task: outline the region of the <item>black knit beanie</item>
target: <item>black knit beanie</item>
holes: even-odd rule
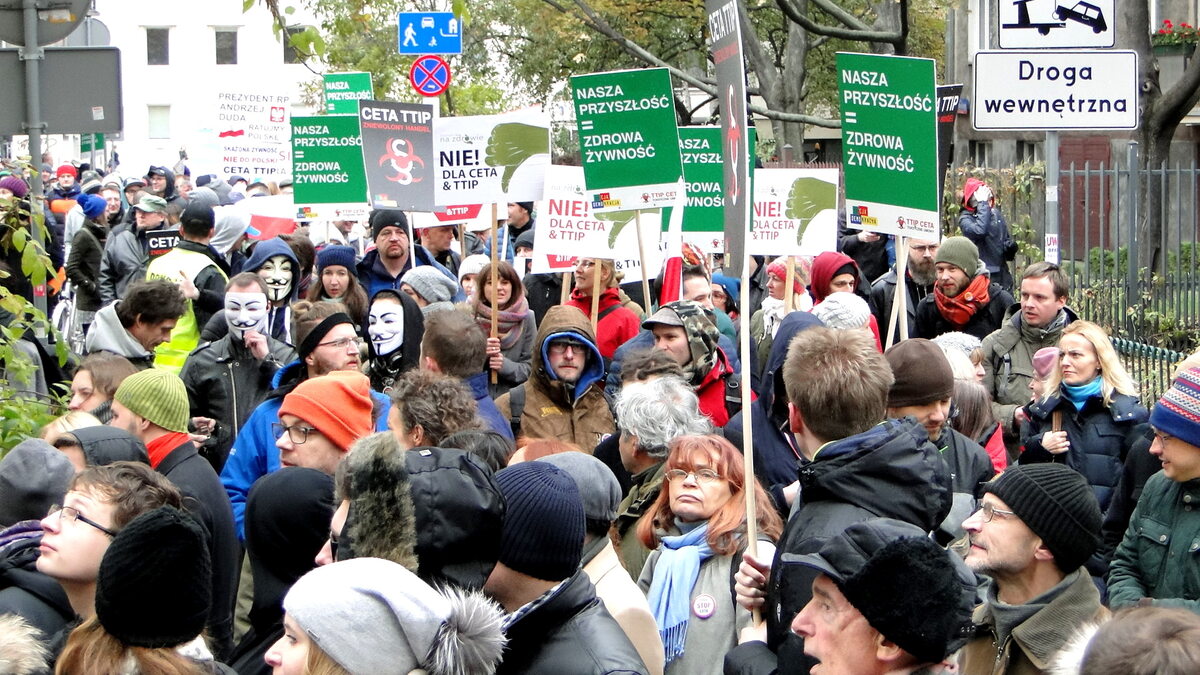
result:
[[[1102,517],[1097,500],[1086,479],[1080,474],[1064,465],[1051,463],[1038,463],[1010,467],[998,478],[984,486],[984,492],[994,493],[1041,539],[1054,556],[1057,567],[1066,574],[1074,571],[1090,558],[1098,546]]]
[[[585,519],[582,500],[574,480],[558,467],[542,462],[524,462],[503,469],[495,474],[495,480],[507,504],[498,561],[513,570],[544,581],[562,581],[573,575],[579,568],[585,531]]]
[[[407,218],[404,212],[398,209],[377,209],[372,211],[369,217],[369,222],[372,240],[377,239],[380,233],[385,227],[394,226],[399,228],[407,233],[409,232]]]
[[[206,533],[188,513],[172,507],[164,506],[137,516],[114,537],[102,559],[98,573],[95,602],[97,618],[105,630],[126,645],[149,648],[173,647],[194,639],[203,631],[210,611],[211,597],[211,565]]]

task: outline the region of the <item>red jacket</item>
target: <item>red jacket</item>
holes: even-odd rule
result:
[[[740,377],[730,365],[724,352],[718,349],[718,359],[712,370],[707,374],[695,388],[699,401],[699,410],[710,419],[714,427],[723,427],[728,423],[730,416],[726,407],[726,374],[730,377]],[[752,392],[749,400],[754,400],[758,397]]]
[[[599,320],[596,328],[597,346],[604,358],[611,359],[618,347],[639,333],[641,321],[636,313],[622,305],[618,288],[608,288],[603,291],[599,299],[598,313],[604,315]],[[591,320],[591,296],[584,294],[578,289],[574,289],[566,305],[578,308]],[[605,315],[605,310],[611,307],[615,308]]]

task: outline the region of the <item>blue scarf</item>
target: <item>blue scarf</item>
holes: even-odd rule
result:
[[[1062,395],[1075,406],[1077,412],[1081,410],[1084,405],[1089,398],[1102,396],[1102,377],[1098,375],[1087,383],[1080,385],[1070,385],[1064,382],[1061,386]]]
[[[682,655],[691,608],[691,593],[697,580],[701,564],[714,554],[706,540],[708,526],[707,522],[679,536],[662,536],[659,556],[648,594],[649,605],[658,627],[665,650],[665,662],[669,663]],[[679,523],[682,530],[688,525]]]

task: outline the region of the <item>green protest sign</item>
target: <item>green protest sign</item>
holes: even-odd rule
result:
[[[684,241],[698,247],[706,253],[725,253],[725,167],[723,159],[722,128],[715,127],[678,127],[686,191],[686,205],[684,210],[683,231]],[[664,209],[663,222],[669,222],[671,208]],[[752,128],[749,147],[753,148],[757,136]]]
[[[80,149],[81,153],[86,153],[95,150],[103,150],[105,147],[105,141],[104,134],[94,133],[84,133],[80,135]]]
[[[352,205],[361,206],[367,202],[367,187],[358,118],[347,116],[312,116],[308,117],[291,117],[292,131],[294,198],[296,204]]]
[[[851,227],[879,233],[938,239],[938,176],[934,61],[929,59],[849,53],[837,53],[839,93],[843,134],[843,159],[847,224]]]
[[[585,180],[593,211],[598,212],[656,208],[670,205],[674,201],[677,181],[683,173],[669,71],[663,68],[598,73],[571,78]]]
[[[348,72],[324,74],[325,112],[331,115],[358,115],[358,100],[368,100],[373,98],[373,93],[371,74],[367,72]]]

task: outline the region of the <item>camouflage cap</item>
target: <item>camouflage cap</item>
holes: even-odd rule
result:
[[[698,384],[712,369],[717,362],[719,346],[719,333],[715,324],[715,317],[712,311],[695,301],[683,300],[666,304],[656,313],[655,317],[665,311],[669,311],[678,317],[679,323],[666,325],[680,325],[684,330],[688,339],[691,362],[684,367],[693,385]]]
[[[167,203],[163,198],[150,194],[142,194],[138,203],[133,208],[149,213],[165,213],[168,207]]]

